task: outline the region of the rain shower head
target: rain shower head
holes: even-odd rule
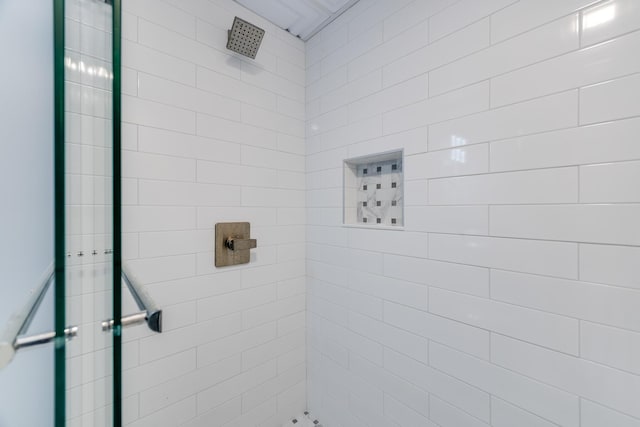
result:
[[[228,30],[228,36],[227,49],[234,51],[242,55],[255,59],[259,47],[265,32],[264,30],[240,18],[235,17],[231,30]]]

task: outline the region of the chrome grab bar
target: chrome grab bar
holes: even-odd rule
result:
[[[10,363],[18,349],[48,343],[56,338],[56,333],[52,331],[25,337],[19,336],[27,331],[48,289],[55,280],[55,273],[53,264],[51,264],[44,273],[38,287],[33,290],[23,309],[11,316],[6,327],[0,336],[0,370]],[[141,311],[130,315],[124,316],[121,320],[121,326],[125,327],[146,322],[149,328],[158,333],[162,332],[162,310],[158,309],[152,299],[143,288],[136,285],[137,280],[131,280],[123,265],[122,278]],[[64,331],[64,338],[71,339],[78,335],[78,326],[69,326]],[[103,331],[112,330],[115,325],[115,321],[111,319],[101,323]]]
[[[33,289],[27,301],[22,309],[11,316],[5,329],[0,337],[0,370],[10,363],[18,349],[47,343],[52,341],[56,336],[55,332],[48,332],[26,337],[19,336],[26,333],[50,286],[55,280],[54,265],[50,264],[44,273],[40,280],[37,288]],[[63,331],[65,338],[70,339],[78,335],[78,326],[70,326]]]
[[[123,263],[122,270],[122,279],[125,283],[138,307],[142,311],[121,317],[121,326],[124,327],[140,324],[146,322],[149,329],[155,332],[162,333],[162,310],[158,309],[153,300],[148,294],[143,287],[138,285],[139,281],[131,273],[126,271],[128,269],[125,263]],[[102,331],[111,331],[115,325],[114,319],[110,319],[102,322]]]
[[[121,317],[121,326],[124,327],[140,324],[147,322],[147,311],[142,311],[129,315]],[[110,319],[110,320],[102,322],[102,331],[108,331],[113,329],[115,325],[115,319]]]
[[[28,347],[36,345],[43,344],[50,342],[54,339],[56,335],[55,332],[48,332],[44,333],[38,334],[32,336],[24,337],[17,337],[14,346],[16,350],[24,347]],[[70,326],[64,330],[65,338],[69,339],[73,338],[77,336],[79,328],[76,326]]]

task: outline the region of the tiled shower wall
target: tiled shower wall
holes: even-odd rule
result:
[[[363,0],[307,43],[307,229],[309,408],[327,426],[552,427],[640,426],[640,266],[640,160],[640,6],[636,0],[544,0]],[[350,228],[342,225],[342,181],[343,159],[404,148],[405,230]]]
[[[280,426],[306,407],[305,322],[305,264],[304,87],[305,63],[304,44],[229,0],[125,0],[123,22],[123,145],[124,248],[129,267],[164,311],[165,331],[158,336],[141,327],[125,330],[124,340],[129,344],[129,369],[123,372],[126,426]],[[215,269],[213,251],[215,222],[248,221],[259,248],[252,250],[251,264]],[[256,61],[242,59],[226,50],[226,33],[237,15],[267,30]]]

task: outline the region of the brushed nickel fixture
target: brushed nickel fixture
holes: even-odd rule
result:
[[[250,238],[250,222],[232,222],[230,223],[217,223],[215,226],[215,266],[220,267],[240,264],[249,263],[250,259],[250,249],[257,247],[257,240]]]
[[[259,48],[265,32],[264,30],[238,17],[235,17],[231,30],[228,30],[228,39],[226,47],[230,50],[253,59],[255,59],[257,52]]]

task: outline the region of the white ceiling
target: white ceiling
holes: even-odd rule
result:
[[[286,30],[305,41],[311,37],[318,31],[336,18],[359,0],[234,0],[238,3],[275,24],[279,27]]]

